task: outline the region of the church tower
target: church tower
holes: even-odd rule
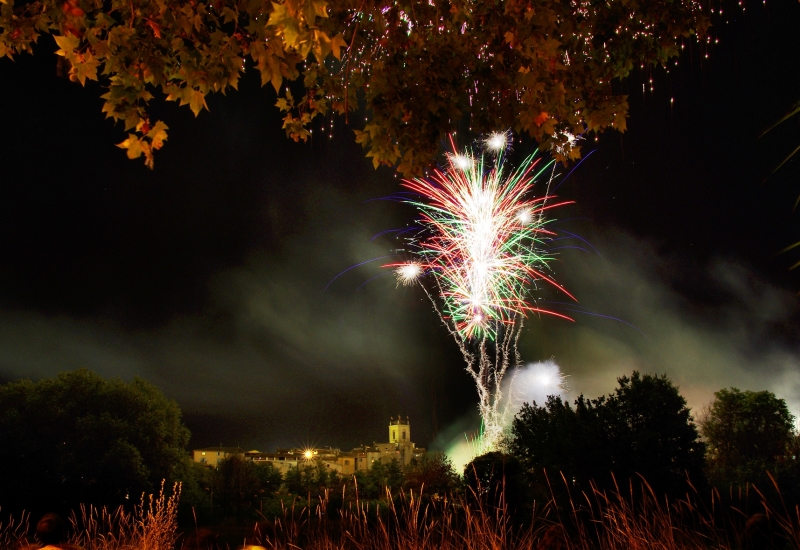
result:
[[[407,444],[411,442],[410,431],[410,422],[408,418],[404,419],[400,416],[396,419],[390,417],[389,432],[389,443],[400,444]]]

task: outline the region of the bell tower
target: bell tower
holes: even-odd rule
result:
[[[400,416],[396,419],[390,416],[389,433],[389,443],[400,444],[406,443],[407,444],[411,442],[410,431],[410,422],[407,416],[405,420]]]

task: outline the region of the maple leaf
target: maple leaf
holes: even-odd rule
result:
[[[341,60],[341,48],[346,48],[347,44],[343,37],[341,32],[332,39],[330,47],[332,52],[334,56],[337,60]]]
[[[206,106],[206,94],[236,86],[248,54],[260,73],[262,85],[271,84],[279,94],[285,78],[303,89],[304,99],[296,104],[288,93],[275,104],[285,113],[284,128],[291,139],[307,139],[314,118],[332,110],[345,115],[363,107],[371,113],[369,124],[355,136],[376,164],[400,164],[400,170],[417,172],[434,160],[437,143],[465,113],[477,121],[508,120],[510,125],[546,142],[558,123],[573,128],[574,134],[584,130],[625,129],[628,106],[623,96],[597,95],[613,75],[622,79],[643,62],[662,64],[679,53],[679,36],[704,36],[710,23],[693,0],[654,1],[650,10],[639,9],[645,0],[623,0],[642,25],[623,26],[614,42],[585,41],[618,24],[617,8],[604,1],[577,17],[567,3],[550,0],[532,4],[513,0],[500,7],[491,2],[457,3],[447,0],[429,0],[398,23],[390,20],[385,1],[361,3],[357,35],[358,51],[371,53],[359,63],[348,63],[342,71],[327,64],[330,56],[341,62],[348,47],[342,32],[353,32],[350,0],[201,0],[137,2],[129,11],[125,0],[108,3],[73,0],[37,0],[42,10],[33,15],[13,10],[13,0],[0,0],[0,58],[29,50],[40,34],[53,34],[60,55],[70,63],[70,77],[81,84],[101,76],[107,80],[102,109],[106,115],[137,131],[123,143],[127,152],[152,167],[152,154],[165,143],[167,126],[147,127],[143,109],[157,89],[170,99],[190,108],[196,117]],[[465,101],[465,83],[474,83],[478,101]],[[437,23],[424,11],[450,14]],[[612,56],[609,63],[591,61]]]
[[[324,0],[310,0],[310,4],[316,16],[324,18],[328,17],[327,11],[327,7],[328,3]]]
[[[60,49],[56,51],[56,55],[67,57],[71,55],[78,46],[80,41],[76,36],[70,35],[65,36],[54,36],[54,40]]]
[[[208,111],[208,107],[206,103],[204,94],[197,90],[192,90],[188,102],[190,108],[196,117],[197,117],[204,107]]]
[[[278,27],[282,32],[287,45],[294,48],[297,45],[300,32],[297,19],[292,16],[284,5],[272,2],[273,10],[266,25]]]
[[[147,20],[147,24],[151,29],[153,33],[156,38],[161,38],[161,32],[160,27],[158,24],[151,20]]]
[[[70,70],[70,79],[74,81],[77,80],[84,87],[86,79],[97,81],[97,69],[101,62],[87,50],[86,53],[81,56],[77,56],[72,59],[72,66]]]
[[[152,148],[156,150],[160,149],[163,145],[163,142],[167,140],[167,134],[168,126],[163,122],[159,120],[155,124],[152,129],[145,135],[151,140]]]
[[[331,51],[331,40],[324,31],[316,30],[314,32],[314,39],[313,52],[318,62],[323,62],[324,60]]]
[[[134,159],[140,157],[142,153],[142,143],[136,135],[132,134],[128,134],[128,138],[123,141],[116,146],[120,148],[126,149],[126,154],[129,159]]]
[[[280,68],[280,61],[276,56],[271,54],[267,54],[267,60],[271,73],[270,81],[274,88],[278,93],[283,79]]]

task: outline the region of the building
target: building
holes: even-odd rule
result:
[[[299,449],[277,449],[275,453],[266,453],[258,452],[248,453],[247,458],[258,464],[269,464],[276,468],[283,476],[292,468],[297,468],[299,464],[307,460],[306,456],[304,451]]]
[[[410,419],[399,416],[395,419],[391,416],[389,424],[389,441],[385,443],[373,443],[373,446],[362,446],[352,450],[356,460],[356,470],[365,471],[369,470],[375,461],[386,463],[396,460],[402,466],[407,466],[414,457],[422,455],[426,452],[424,448],[417,448],[411,440],[411,434]]]
[[[275,453],[265,453],[254,451],[246,453],[245,458],[260,464],[269,464],[276,468],[283,476],[292,468],[314,465],[317,461],[321,461],[326,467],[345,473],[342,468],[342,462],[340,458],[343,454],[338,448],[326,447],[324,448],[309,448],[305,449],[293,448],[278,448]]]
[[[292,468],[311,466],[321,463],[326,467],[349,477],[359,471],[368,471],[376,460],[385,463],[396,461],[402,466],[408,465],[414,457],[426,454],[424,448],[417,448],[411,440],[410,419],[399,416],[395,419],[391,416],[389,424],[389,441],[385,443],[375,443],[371,446],[360,446],[348,452],[342,452],[339,448],[327,447],[301,449],[297,448],[279,448],[273,453],[266,453],[255,450],[244,452],[241,448],[223,447],[214,447],[193,450],[193,460],[211,467],[217,467],[220,461],[231,456],[236,456],[262,464],[272,464],[283,476]]]
[[[193,450],[193,461],[212,467],[217,467],[220,461],[231,456],[237,456],[241,458],[245,458],[245,453],[241,448],[235,447],[223,447],[219,446]]]
[[[336,460],[339,466],[339,470],[342,475],[351,476],[355,473],[356,469],[356,461],[357,457],[354,452],[345,452],[339,454]]]

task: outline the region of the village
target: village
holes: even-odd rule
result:
[[[272,464],[283,476],[291,469],[321,463],[327,468],[342,475],[352,475],[359,471],[368,471],[374,462],[388,463],[395,461],[402,466],[408,466],[414,458],[425,455],[426,449],[417,447],[411,440],[410,421],[408,417],[404,419],[400,416],[390,418],[388,438],[388,442],[359,446],[347,452],[335,447],[303,448],[277,448],[275,452],[262,452],[258,450],[246,451],[238,447],[210,447],[192,450],[193,461],[216,469],[221,461],[234,456],[261,464]]]

